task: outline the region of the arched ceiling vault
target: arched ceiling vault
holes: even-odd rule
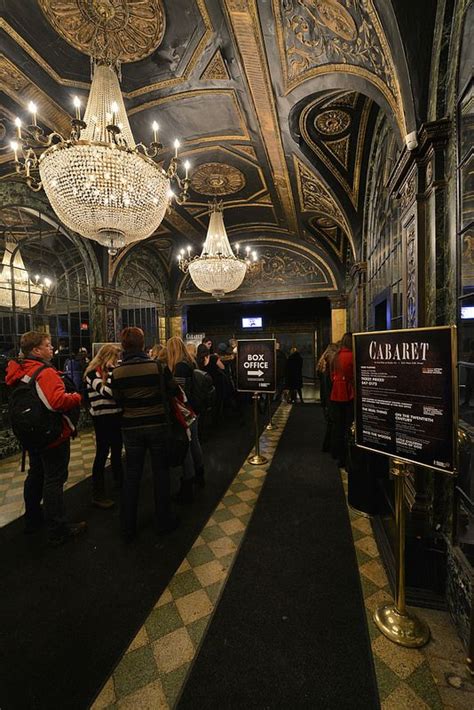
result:
[[[335,277],[336,289],[342,282],[347,260],[359,257],[368,154],[377,113],[382,109],[389,115],[398,144],[416,127],[409,72],[396,17],[388,0],[188,0],[24,0],[20,3],[5,3],[0,25],[3,53],[0,57],[0,138],[11,139],[14,119],[32,99],[38,104],[39,119],[44,128],[68,132],[73,94],[86,99],[90,81],[89,52],[93,28],[107,16],[122,63],[122,86],[134,136],[145,142],[151,139],[151,123],[160,122],[160,139],[170,149],[175,136],[183,141],[182,157],[192,161],[191,199],[183,206],[173,207],[146,248],[155,248],[173,283],[180,283],[175,251],[189,243],[198,251],[207,229],[207,203],[215,194],[226,203],[225,221],[231,240],[256,239],[271,235],[313,253]],[[5,143],[0,146],[0,179],[15,179]],[[120,254],[111,265],[114,271],[123,258]],[[171,156],[171,150],[163,150],[165,163]]]

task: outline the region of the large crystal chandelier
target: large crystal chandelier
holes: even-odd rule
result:
[[[32,103],[28,106],[32,116],[31,124],[24,127],[20,119],[16,118],[17,138],[11,143],[17,173],[24,177],[31,189],[38,191],[43,187],[54,211],[66,227],[107,247],[112,254],[125,245],[149,237],[161,223],[170,200],[170,180],[176,180],[180,192],[175,198],[180,204],[187,199],[189,183],[189,163],[185,164],[186,173],[182,180],[178,174],[178,153],[179,141],[175,141],[174,154],[166,171],[155,160],[160,158],[163,147],[158,140],[158,123],[153,123],[153,139],[149,146],[135,143],[126,112],[120,88],[116,63],[106,60],[98,60],[94,65],[93,77],[85,114],[81,118],[81,101],[75,96],[76,112],[70,136],[65,138],[55,131],[47,137],[37,122],[37,107]]]
[[[52,282],[49,278],[42,279],[38,276],[31,278],[25,266],[16,240],[6,238],[0,274],[0,307],[5,308],[27,309],[34,308],[39,302],[45,290],[49,289]]]
[[[183,248],[178,256],[178,266],[184,272],[189,271],[192,280],[198,289],[211,294],[219,301],[225,294],[236,290],[242,283],[248,267],[251,262],[250,247],[246,247],[246,257],[240,257],[240,244],[235,244],[235,254],[231,247],[224,224],[222,203],[215,201],[211,206],[209,226],[205,242],[200,256],[191,257],[191,246],[187,250],[187,256]],[[252,251],[252,260],[257,261],[257,253]]]

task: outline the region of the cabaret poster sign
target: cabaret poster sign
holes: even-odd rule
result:
[[[456,408],[455,327],[441,327],[358,333],[353,335],[355,378],[355,421],[357,446],[390,456],[452,474],[456,472],[456,441],[455,436]]]

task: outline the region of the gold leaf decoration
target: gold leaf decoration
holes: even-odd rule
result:
[[[230,78],[225,64],[223,58],[219,49],[217,50],[211,59],[206,68],[201,76],[201,80],[229,80]]]
[[[325,145],[327,148],[346,169],[347,169],[349,153],[349,136],[335,141],[326,141]]]
[[[162,0],[38,0],[40,7],[50,23],[62,38],[78,50],[87,54],[97,55],[106,49],[108,57],[125,62],[133,62],[147,57],[159,47],[163,38],[166,25],[165,14]]]
[[[206,195],[220,196],[232,194],[240,191],[245,185],[246,181],[243,173],[235,167],[225,163],[214,163],[200,164],[193,173],[191,180],[191,187],[195,192]]]

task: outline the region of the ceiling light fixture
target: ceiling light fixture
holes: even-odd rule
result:
[[[15,121],[17,137],[10,145],[13,152],[16,172],[23,177],[32,190],[38,191],[43,187],[54,211],[64,225],[86,238],[95,240],[108,248],[110,254],[115,254],[119,248],[151,236],[161,223],[170,200],[170,181],[175,181],[180,191],[174,198],[180,205],[187,199],[189,184],[189,163],[183,179],[177,174],[180,163],[178,154],[179,140],[174,141],[174,154],[166,171],[155,161],[162,158],[163,147],[158,138],[159,127],[155,120],[152,125],[153,139],[148,146],[134,141],[120,88],[117,62],[106,59],[93,60],[93,77],[87,105],[82,117],[80,97],[74,97],[75,115],[70,136],[66,138],[56,132],[46,135],[37,122],[37,106],[30,101],[31,122],[25,127],[19,117]]]
[[[192,280],[198,289],[211,294],[219,301],[225,294],[236,290],[242,283],[252,258],[254,262],[259,258],[255,250],[250,257],[250,247],[246,247],[246,255],[241,257],[239,244],[235,244],[235,252],[233,251],[228,238],[224,224],[222,203],[215,200],[211,205],[209,226],[206,238],[201,254],[197,256],[191,257],[192,248],[188,246],[186,252],[183,248],[177,258],[179,268],[185,273],[189,271]]]

